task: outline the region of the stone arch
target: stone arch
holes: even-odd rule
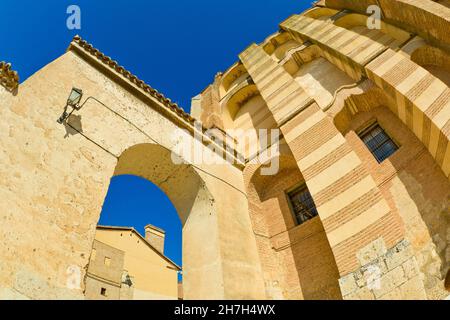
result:
[[[286,71],[290,74],[293,75],[299,71],[300,67],[318,58],[322,57],[322,50],[316,45],[302,45],[301,47],[292,49],[288,51],[284,59],[281,63]]]
[[[240,109],[243,105],[251,99],[260,94],[256,86],[251,79],[247,79],[241,83],[236,87],[232,90],[223,102],[223,106],[224,111],[228,113],[231,119],[233,122]]]
[[[194,211],[193,208],[198,205],[197,201],[209,201],[212,208],[215,201],[205,185],[205,184],[192,165],[186,164],[174,164],[171,158],[171,151],[159,145],[142,143],[130,147],[123,152],[119,158],[115,169],[114,176],[123,175],[134,175],[146,179],[158,186],[169,198],[177,210],[183,225],[188,221],[190,213]]]
[[[333,116],[335,125],[362,160],[386,199],[393,212],[397,212],[401,218],[404,226],[405,238],[410,242],[424,280],[426,292],[429,298],[440,299],[444,297],[444,285],[445,272],[449,269],[450,259],[447,253],[450,244],[448,240],[450,229],[450,220],[448,216],[450,209],[448,202],[450,195],[450,186],[447,179],[432,156],[427,151],[426,147],[404,123],[391,111],[393,103],[382,90],[376,87],[372,87],[361,94],[354,94],[347,98],[343,108]],[[399,148],[393,155],[379,164],[358,136],[358,131],[373,122],[377,122],[396,144]]]
[[[238,151],[247,158],[255,156],[255,153],[269,146],[260,146],[259,130],[268,130],[268,144],[272,139],[270,129],[276,128],[276,123],[266,103],[262,97],[257,87],[250,78],[235,88],[224,100],[222,110],[224,118],[228,118],[229,128],[234,130],[230,132],[237,143]]]
[[[337,129],[344,135],[348,132],[352,121],[357,114],[370,111],[375,108],[381,106],[386,106],[391,103],[382,90],[372,85],[370,88],[359,94],[352,94],[344,100],[344,103],[335,110],[330,108],[330,114],[332,115],[334,123]]]
[[[450,87],[450,53],[441,49],[434,47],[430,45],[425,45],[420,47],[413,51],[411,55],[411,60],[427,70],[437,78],[444,82],[448,86]]]
[[[301,86],[309,95],[314,98],[321,108],[324,109],[333,101],[336,94],[341,88],[354,85],[355,81],[333,63],[324,57],[322,49],[316,45],[311,45],[307,46],[303,46],[289,51],[283,63],[285,69]]]
[[[272,299],[342,299],[338,282],[339,274],[333,255],[319,216],[298,226],[291,211],[286,191],[303,183],[304,179],[288,146],[283,143],[280,147],[280,153],[277,157],[280,164],[280,171],[275,176],[266,176],[261,174],[261,168],[265,164],[249,165],[244,171],[244,178],[249,200],[249,213],[252,221],[263,271],[267,298]]]
[[[346,0],[326,0],[326,6],[336,9],[346,9],[359,12],[366,15],[367,9],[371,5],[376,5],[380,7],[383,13],[384,18],[392,23],[413,33],[415,33],[428,40],[448,46],[450,43],[447,30],[449,30],[450,23],[449,14],[450,10],[447,0],[439,1],[387,1],[365,0],[352,1]]]
[[[338,45],[333,39],[329,39],[325,44],[316,31],[322,29],[318,26],[326,27],[327,22],[318,21],[304,16],[297,15],[290,18],[281,24],[282,28],[292,33],[295,38],[305,39],[318,44],[324,50],[324,54],[329,61],[336,60],[336,65],[343,64],[342,70],[347,70],[347,74],[358,81],[365,75],[380,88],[387,92],[390,98],[396,100],[392,110],[416,135],[426,146],[447,177],[450,175],[450,156],[448,106],[449,99],[447,85],[412,61],[407,55],[403,55],[370,38],[360,35],[337,26],[334,27],[349,37],[357,35],[356,39],[362,40],[365,48],[370,48],[370,54],[358,55],[351,55]],[[318,24],[316,28],[302,28],[314,22]]]
[[[264,44],[263,43],[263,48],[267,54],[277,61],[279,61],[283,59],[288,51],[301,45],[300,43],[294,39],[288,32],[281,32],[267,38]]]
[[[343,16],[334,21],[335,25],[358,33],[367,35],[367,36],[388,46],[394,49],[399,47],[409,39],[411,35],[407,32],[401,29],[389,24],[384,21],[380,21],[381,30],[368,30],[367,25],[368,18],[366,15],[354,13],[350,13]]]
[[[204,181],[199,175],[193,166],[188,164],[173,164],[171,151],[157,144],[141,143],[128,148],[120,156],[114,172],[114,176],[123,175],[134,175],[145,179],[151,182],[161,189],[168,197],[176,209],[183,226],[183,288],[187,298],[193,298],[201,296],[207,296],[207,292],[211,285],[200,280],[206,278],[215,279],[218,283],[222,282],[219,275],[215,274],[221,270],[207,269],[203,268],[219,258],[219,253],[208,250],[199,251],[205,236],[209,238],[213,247],[217,239],[217,228],[214,218],[217,214],[215,206],[216,201],[208,189]]]
[[[32,298],[83,298],[83,279],[95,234],[95,230],[111,177],[115,174],[133,174],[146,177],[163,189],[175,205],[184,222],[185,250],[193,250],[185,262],[186,299],[257,299],[263,297],[263,286],[258,256],[247,210],[247,202],[243,186],[240,162],[216,164],[208,164],[187,159],[187,163],[174,166],[169,155],[176,145],[181,130],[190,142],[205,150],[207,138],[202,129],[194,126],[194,120],[161,95],[134,78],[133,82],[109,64],[104,62],[90,51],[73,42],[69,51],[22,83],[17,97],[10,94],[1,101],[4,129],[11,132],[0,139],[3,147],[12,157],[2,157],[2,176],[6,179],[0,192],[4,198],[2,209],[3,214],[13,218],[2,224],[0,253],[1,257],[14,256],[11,260],[0,259],[0,268],[7,271],[0,276],[0,297],[17,296]],[[83,90],[85,103],[82,109],[74,113],[80,126],[75,126],[70,118],[64,127],[55,121],[62,111],[72,86]],[[79,270],[79,287],[67,287],[67,270]],[[186,184],[187,191],[176,193],[173,184],[174,178]],[[28,154],[19,148],[28,144],[33,154]],[[253,282],[255,286],[242,286],[242,278]],[[66,135],[66,129],[71,126],[71,135]],[[61,70],[73,70],[63,75]],[[13,240],[19,237],[23,240],[19,243]],[[30,175],[35,177],[30,185]],[[212,155],[223,160],[217,153]],[[22,224],[14,223],[21,218]],[[207,247],[203,239],[208,239]]]
[[[327,20],[338,13],[339,13],[339,10],[323,7],[317,7],[309,10],[304,13],[303,15],[311,18],[322,20]]]
[[[408,57],[388,49],[384,54],[365,67],[368,76],[378,87],[383,89],[394,103],[390,104],[391,111],[398,116],[423,143],[441,168],[445,175],[450,179],[450,147],[449,140],[450,134],[449,107],[448,85],[424,68],[413,61]],[[386,70],[380,69],[380,61],[387,61],[393,64]],[[404,70],[413,70],[412,74]]]
[[[226,96],[228,92],[238,85],[243,81],[249,76],[247,71],[245,67],[242,63],[237,63],[230,68],[227,72],[225,72],[221,79],[220,86],[219,85],[220,97],[222,98]]]

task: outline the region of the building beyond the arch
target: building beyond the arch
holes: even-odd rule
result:
[[[188,299],[444,299],[447,295],[450,264],[450,37],[450,8],[445,1],[380,0],[382,19],[379,29],[369,29],[367,10],[373,0],[321,0],[305,13],[295,14],[280,24],[280,30],[260,44],[251,44],[228,70],[215,76],[214,82],[193,99],[190,115],[79,37],[75,37],[66,53],[18,86],[18,75],[5,63],[0,64],[0,119],[2,153],[0,159],[0,298],[83,298],[85,272],[100,210],[112,175],[133,174],[152,181],[170,197],[183,223],[184,298]],[[263,165],[251,161],[255,155],[250,148],[259,142],[259,130],[280,129],[279,153],[271,155],[280,166],[275,173],[266,175]],[[214,146],[221,152],[209,155],[217,161],[225,155],[233,161],[220,164],[198,162],[177,151],[176,133],[183,129],[190,145],[209,151]],[[82,88],[89,102],[61,126],[55,122],[72,87]],[[221,145],[209,136],[212,131],[229,137],[236,145]],[[173,153],[184,161],[180,164],[173,163]],[[194,117],[204,124],[197,127]]]

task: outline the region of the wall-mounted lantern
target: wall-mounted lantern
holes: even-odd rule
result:
[[[72,89],[63,112],[63,113],[57,121],[57,122],[61,124],[76,110],[80,110],[81,108],[80,104],[83,94],[82,89],[73,88]],[[68,107],[72,107],[72,111],[68,114],[67,111]]]

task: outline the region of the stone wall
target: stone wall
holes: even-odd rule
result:
[[[338,283],[339,274],[321,222],[318,217],[301,225],[297,225],[287,195],[287,191],[301,184],[304,180],[292,158],[282,159],[280,171],[277,175],[265,177],[259,175],[259,170],[250,167],[246,168],[244,175],[250,182],[248,189],[250,212],[255,232],[265,278],[267,298],[276,299],[342,299]]]
[[[440,299],[446,296],[446,292],[443,287],[445,274],[449,268],[449,249],[450,215],[450,185],[442,172],[438,167],[423,145],[405,125],[401,123],[387,107],[377,107],[368,111],[362,112],[354,116],[344,133],[347,140],[361,157],[385,196],[389,204],[400,216],[404,225],[405,235],[417,260],[428,297],[432,299]],[[367,124],[376,121],[400,147],[398,151],[387,160],[380,164],[376,160],[359,138],[356,132]]]
[[[0,175],[2,182],[0,189],[0,218],[2,222],[0,230],[0,298],[62,299],[67,298],[83,299],[83,281],[101,208],[112,176],[121,172],[146,176],[168,193],[184,223],[184,253],[192,259],[185,259],[185,298],[231,298],[235,297],[262,298],[263,286],[254,236],[251,231],[240,168],[229,165],[205,165],[196,169],[188,165],[177,166],[171,161],[170,152],[177,141],[172,136],[180,129],[192,129],[192,125],[175,111],[148,94],[128,78],[95,55],[90,46],[86,50],[75,41],[68,52],[21,84],[16,95],[0,87],[0,100],[1,130],[6,133],[1,137]],[[72,86],[83,89],[86,105],[62,126],[56,122],[62,111]],[[152,164],[144,159],[148,153],[136,154],[125,161],[118,161],[127,149],[142,145],[157,146],[157,151],[151,152],[157,162]],[[206,232],[211,241],[209,251],[201,250]],[[176,181],[198,181],[196,190]],[[244,287],[242,279],[253,279],[254,287]],[[197,213],[189,218],[190,208]],[[240,269],[242,278],[237,277],[235,272]]]
[[[379,238],[358,252],[359,269],[343,277],[339,281],[344,299],[353,300],[371,300],[375,299],[398,300],[409,300],[426,299],[427,297],[420,274],[416,259],[413,255],[412,249],[410,245],[407,241],[402,241],[392,248],[387,250],[383,240]]]

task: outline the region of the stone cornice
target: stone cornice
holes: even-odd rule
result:
[[[11,69],[11,64],[3,61],[0,61],[0,84],[6,88],[7,90],[12,91],[16,89],[18,87],[19,83],[19,76],[17,72]]]
[[[131,90],[150,103],[149,105],[155,107],[165,116],[187,130],[192,133],[198,132],[203,139],[202,143],[206,145],[212,143],[217,144],[204,134],[207,129],[202,125],[198,129],[198,121],[175,103],[137,77],[106,55],[89,43],[77,35],[73,39],[67,51],[72,51],[79,55],[89,63],[93,63],[95,68],[108,70],[109,76],[130,88],[126,90]],[[236,161],[233,165],[243,170],[244,163],[238,160],[239,153],[230,146],[226,148],[218,145],[219,149],[223,150],[225,154],[231,154]]]
[[[126,69],[118,64],[118,62],[107,56],[99,50],[93,47],[93,45],[84,40],[78,35],[73,38],[71,45],[68,50],[72,48],[73,44],[75,44],[86,52],[111,69],[125,78],[130,83],[134,86],[143,91],[148,95],[157,100],[158,102],[184,120],[192,124],[196,121],[192,116],[187,113],[180,107],[162,94]]]

